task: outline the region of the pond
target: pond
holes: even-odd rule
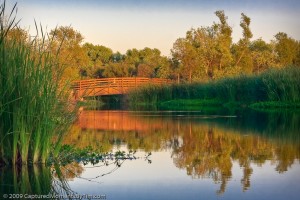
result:
[[[239,111],[142,111],[110,110],[83,110],[64,142],[82,148],[89,146],[100,149],[105,152],[114,152],[118,150],[127,152],[134,151],[135,159],[122,160],[117,164],[113,161],[96,164],[73,163],[66,166],[36,167],[23,167],[19,169],[1,168],[1,197],[5,194],[48,194],[75,197],[86,199],[206,199],[298,199],[300,195],[300,113],[288,111],[276,112],[263,112],[247,110]],[[62,175],[57,174],[57,168]]]

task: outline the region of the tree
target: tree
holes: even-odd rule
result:
[[[240,26],[242,27],[243,31],[243,38],[239,40],[238,44],[234,45],[232,49],[232,51],[235,55],[236,61],[235,66],[241,66],[241,67],[243,70],[243,72],[250,73],[252,73],[253,67],[250,50],[249,51],[250,40],[253,36],[253,35],[250,29],[250,25],[251,19],[243,13],[241,15],[241,19]]]
[[[14,28],[9,30],[6,37],[9,40],[14,40],[18,42],[25,42],[25,43],[29,42],[30,37],[28,31],[25,30],[19,27],[14,27]]]
[[[298,45],[297,41],[288,36],[286,33],[280,32],[275,35],[276,42],[275,40],[275,47],[277,55],[277,60],[280,65],[283,66],[291,65],[296,63],[297,56],[299,51],[298,49]]]
[[[130,74],[132,69],[126,65],[123,64],[123,62],[118,63],[116,62],[111,62],[106,66],[105,66],[100,69],[103,69],[102,74],[103,77],[128,77],[132,75]]]
[[[81,71],[85,73],[84,75],[91,78],[99,78],[103,77],[102,72],[103,74],[104,70],[103,66],[108,65],[108,64],[110,61],[113,54],[113,52],[111,49],[101,45],[94,45],[90,43],[85,43],[83,46],[84,49],[89,59],[89,64]]]
[[[231,64],[232,60],[232,55],[230,49],[230,48],[232,44],[232,36],[231,38],[232,32],[232,28],[228,25],[227,21],[228,17],[226,16],[225,15],[224,11],[216,11],[215,13],[218,18],[219,18],[220,22],[219,24],[214,24],[217,33],[216,40],[217,38],[216,47],[218,53],[217,57],[218,65],[218,69],[221,70],[225,67],[229,66]]]
[[[167,58],[163,56],[161,56],[161,53],[157,48],[151,49],[147,47],[142,50],[140,50],[139,55],[140,59],[140,63],[138,67],[138,73],[139,75],[139,71],[142,70],[144,74],[144,75],[148,75],[145,77],[160,77],[159,71],[162,72],[162,70],[167,68],[169,67],[169,63],[167,62]],[[148,74],[146,74],[144,73],[147,68]],[[151,70],[151,74],[150,72]]]
[[[254,40],[256,41],[251,42],[250,47],[249,47],[251,52],[253,63],[253,72],[259,73],[271,67],[276,65],[275,60],[274,46],[273,43],[267,44],[269,43],[267,43],[261,39]]]
[[[216,26],[211,27],[203,27],[196,29],[192,29],[186,33],[186,38],[180,38],[175,42],[171,51],[175,61],[181,64],[181,68],[180,72],[185,79],[189,80],[190,83],[193,80],[202,80],[213,79],[214,77],[215,66],[217,65],[218,61],[218,56],[216,35]]]
[[[153,77],[154,73],[154,69],[149,65],[143,63],[138,65],[138,71],[137,69],[138,73],[137,76],[140,77]]]
[[[125,62],[128,63],[128,64],[133,66],[136,67],[140,64],[140,57],[139,53],[140,54],[139,50],[138,50],[134,48],[135,49],[131,49],[127,50],[125,57]]]
[[[217,40],[217,31],[216,26],[211,26],[213,27],[206,27],[198,28],[198,29],[194,31],[193,36],[189,35],[188,36],[189,41],[191,38],[191,41],[196,51],[197,57],[192,58],[197,64],[196,70],[195,73],[195,79],[200,79],[198,77],[196,78],[196,74],[200,75],[200,78],[202,78],[202,80],[210,79],[214,79],[216,67],[218,65],[218,61]]]
[[[111,49],[101,45],[94,45],[90,43],[86,43],[82,46],[85,48],[87,55],[92,63],[93,66],[100,66],[108,64],[113,54],[113,52]]]
[[[172,54],[176,63],[180,63],[182,67],[181,73],[184,77],[188,77],[189,83],[193,80],[202,80],[213,79],[220,76],[226,68],[230,66],[232,62],[232,56],[230,47],[232,43],[232,28],[228,25],[227,21],[227,17],[223,11],[216,11],[215,14],[219,19],[220,23],[215,23],[209,27],[203,27],[189,30],[186,34],[186,37],[178,39],[173,45]]]
[[[123,61],[125,58],[126,57],[119,52],[115,52],[117,53],[113,53],[111,57],[110,61],[115,63]]]
[[[168,71],[170,64],[167,58],[163,56],[161,56],[161,52],[157,49],[155,48],[153,49],[146,47],[145,48],[141,50],[133,49],[127,50],[123,64],[123,65],[130,69],[131,71],[130,75],[134,76],[134,75],[146,77],[163,77],[161,76],[167,77],[166,71]]]
[[[168,79],[172,78],[173,72],[171,66],[171,60],[164,56],[162,56],[160,62],[160,64],[155,73],[156,73],[156,76],[160,78],[170,78]]]
[[[182,65],[183,66],[180,71],[179,73],[191,82],[192,80],[192,75],[194,71],[196,71],[197,64],[196,58],[198,57],[197,54],[196,50],[189,41],[185,38],[180,38],[176,40],[176,41],[173,45],[172,54],[176,61]]]
[[[83,36],[80,33],[69,26],[62,26],[50,31],[50,36],[53,38],[52,47],[54,53],[59,50],[61,52],[58,56],[58,61],[64,68],[64,79],[78,79],[80,70],[88,65],[89,60],[84,49],[81,44],[83,40]]]

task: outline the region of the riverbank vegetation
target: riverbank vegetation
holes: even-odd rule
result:
[[[9,17],[5,16],[5,1],[0,8],[0,65],[0,152],[0,163],[11,164],[25,164],[29,162],[38,163],[38,162],[45,163],[51,154],[54,158],[58,154],[62,138],[69,126],[73,121],[75,116],[73,110],[75,106],[69,106],[69,91],[67,82],[62,82],[63,69],[57,61],[56,55],[60,55],[58,50],[55,55],[51,53],[52,37],[46,37],[42,30],[37,32],[37,36],[33,39],[28,37],[18,37],[25,34],[17,26],[16,17],[12,15],[16,12],[16,5],[13,9]]]
[[[300,67],[291,66],[280,69],[270,69],[258,75],[244,75],[222,79],[205,83],[192,83],[167,85],[162,87],[154,86],[150,86],[141,87],[133,91],[128,95],[129,101],[133,104],[159,104],[163,106],[176,106],[189,105],[193,106],[197,105],[202,106],[215,106],[230,105],[247,106],[253,104],[253,107],[299,107],[300,97]]]

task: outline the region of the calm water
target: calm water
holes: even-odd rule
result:
[[[32,167],[17,169],[1,169],[1,197],[7,193],[38,194],[86,194],[108,199],[290,199],[300,199],[300,114],[293,112],[267,113],[250,111],[214,112],[205,113],[201,112],[139,111],[101,111],[83,111],[64,143],[71,144],[81,147],[91,146],[107,152],[120,149],[126,151],[135,150],[137,159],[123,161],[118,167],[111,160],[106,167],[103,163],[97,165],[74,163],[66,166],[38,167]],[[60,178],[56,173],[59,167],[64,178]],[[150,157],[145,158],[148,152],[152,153]]]

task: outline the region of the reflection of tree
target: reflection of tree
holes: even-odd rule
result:
[[[266,129],[259,130],[240,127],[245,123],[238,124],[231,119],[221,121],[219,119],[207,121],[187,118],[142,116],[144,117],[132,117],[122,111],[122,119],[136,125],[140,129],[127,131],[121,131],[105,130],[97,131],[89,129],[80,131],[80,127],[75,125],[72,133],[70,133],[66,139],[66,143],[82,147],[86,146],[101,147],[107,151],[112,149],[114,145],[124,144],[131,149],[142,149],[145,151],[157,151],[163,149],[171,149],[174,163],[178,168],[185,169],[188,175],[194,178],[210,178],[215,182],[220,184],[220,188],[217,192],[221,194],[226,191],[226,186],[232,175],[232,166],[234,161],[238,162],[243,171],[243,176],[240,181],[244,192],[250,188],[251,178],[253,171],[252,165],[262,166],[266,161],[270,161],[277,166],[274,169],[280,173],[287,171],[294,161],[300,158],[300,150],[299,137],[293,133],[299,129],[298,118],[293,116],[291,121],[287,120],[283,120],[279,121],[274,118],[262,121],[273,123],[276,121],[280,129],[281,133],[273,129],[269,125],[265,125]],[[147,127],[143,129],[140,127]]]
[[[174,150],[173,155],[174,162],[177,167],[186,169],[188,174],[195,178],[210,177],[216,182],[221,184],[218,193],[222,193],[225,191],[226,185],[232,174],[231,173],[232,161],[236,160],[243,169],[243,175],[241,182],[244,191],[250,188],[250,178],[253,171],[251,164],[255,164],[260,166],[268,160],[272,160],[277,163],[276,170],[280,172],[286,171],[288,167],[294,163],[294,160],[300,158],[299,149],[298,151],[299,145],[293,145],[286,143],[283,144],[278,142],[270,141],[257,135],[243,135],[206,125],[194,126],[194,128],[186,128],[182,135],[183,143],[180,147]]]
[[[288,170],[288,169],[294,162],[294,160],[299,159],[300,152],[300,148],[298,145],[298,152],[295,153],[295,151],[294,147],[287,144],[283,146],[279,146],[279,147],[275,149],[275,153],[276,159],[273,159],[277,162],[276,171],[279,171],[277,172],[282,173]]]
[[[208,129],[203,129],[196,132],[190,127],[188,132],[183,135],[183,142],[182,146],[175,150],[173,157],[175,165],[180,168],[186,168],[187,174],[195,178],[202,178],[207,177],[211,178],[216,182],[220,182],[221,184],[219,193],[223,193],[225,190],[227,182],[232,176],[231,169],[232,165],[230,156],[230,152],[231,146],[226,142],[226,138],[221,135],[215,134],[212,127],[208,127]]]

